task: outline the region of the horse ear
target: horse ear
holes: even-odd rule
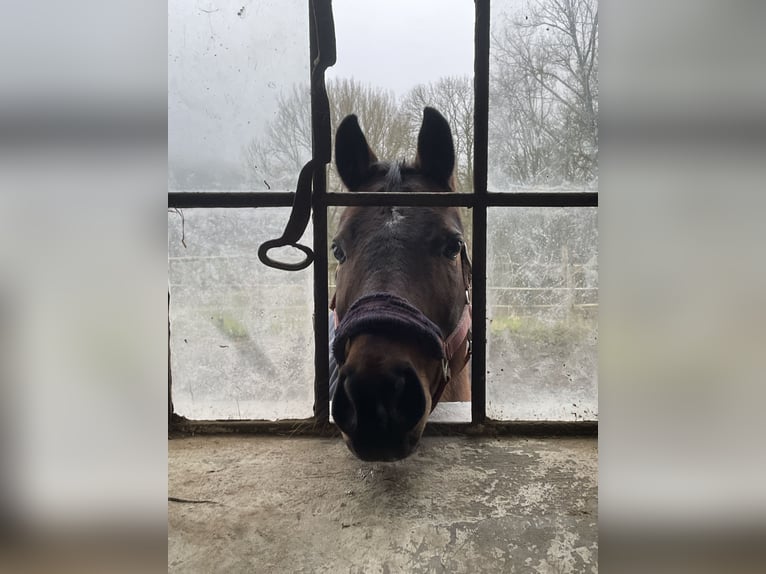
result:
[[[346,188],[353,191],[368,178],[371,164],[377,161],[375,154],[371,151],[364,135],[359,125],[357,116],[352,114],[345,117],[337,128],[335,143],[335,160],[338,172]]]
[[[423,120],[418,137],[416,163],[422,172],[433,179],[452,188],[451,179],[455,165],[455,153],[453,139],[448,122],[435,108],[425,107],[423,114]]]

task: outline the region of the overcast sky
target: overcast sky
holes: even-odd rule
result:
[[[416,84],[432,82],[445,75],[473,75],[474,2],[470,0],[392,0],[380,1],[334,0],[333,7],[335,20],[338,62],[326,72],[328,78],[353,77],[364,82],[394,90],[400,97]]]

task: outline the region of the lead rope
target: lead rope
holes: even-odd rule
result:
[[[265,241],[258,249],[258,256],[263,264],[273,268],[289,271],[296,271],[304,269],[314,261],[314,254],[311,248],[298,243],[305,231],[311,215],[311,204],[312,188],[311,184],[313,177],[315,161],[313,159],[305,164],[299,175],[296,191],[290,215],[284,231],[280,238]],[[303,252],[306,256],[302,261],[295,263],[288,263],[272,259],[267,255],[270,249],[285,246],[291,246]]]
[[[314,261],[314,253],[311,248],[299,243],[307,227],[311,216],[313,181],[315,173],[331,161],[331,133],[329,100],[327,94],[324,75],[327,67],[334,65],[336,61],[336,43],[332,8],[330,0],[311,0],[311,17],[310,42],[313,61],[311,77],[311,109],[313,156],[303,167],[300,172],[290,215],[284,231],[281,237],[264,242],[258,249],[258,257],[264,265],[281,270],[294,271],[305,269]],[[304,253],[305,259],[295,263],[288,263],[273,259],[267,254],[272,248],[290,246]]]

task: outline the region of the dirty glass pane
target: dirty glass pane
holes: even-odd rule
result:
[[[168,214],[168,231],[171,338],[171,361],[174,409],[176,413],[191,419],[256,419],[307,418],[313,415],[313,334],[312,271],[286,272],[265,267],[257,258],[257,250],[262,241],[280,236],[290,211],[286,208],[262,208],[258,209],[187,209],[179,213],[172,209]],[[269,252],[274,257],[300,259],[292,249]],[[302,242],[310,246],[311,232],[310,226]]]
[[[597,0],[574,0],[570,2],[554,2],[550,0],[493,0],[491,4],[488,175],[488,188],[492,191],[596,190],[598,181],[598,55]]]
[[[225,0],[213,2],[192,2],[185,0],[170,0],[168,6],[168,186],[170,190],[192,191],[293,190],[301,167],[310,157],[310,139],[308,6],[306,0],[279,0],[252,2]]]
[[[425,105],[435,107],[449,120],[455,142],[457,157],[457,190],[472,192],[474,29],[474,2],[470,0],[387,0],[333,0],[337,45],[337,64],[327,70],[327,84],[330,101],[333,131],[346,114],[356,113],[371,147],[379,158],[384,160],[414,159],[417,135]],[[340,191],[340,183],[333,168],[329,173],[329,191]]]
[[[598,420],[597,380],[598,298],[597,208],[489,208],[488,213],[488,272],[487,417],[500,420]]]

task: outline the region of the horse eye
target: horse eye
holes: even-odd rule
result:
[[[444,250],[444,255],[451,259],[455,259],[460,252],[463,246],[463,242],[460,238],[452,237],[447,240]]]
[[[333,242],[331,247],[334,256],[339,263],[343,263],[346,259],[346,255],[342,249],[337,243]]]

